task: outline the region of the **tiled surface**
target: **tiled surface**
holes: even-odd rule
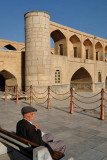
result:
[[[55,140],[57,140],[61,139],[65,141],[67,148],[66,153],[67,155],[71,155],[74,159],[75,160],[107,160],[107,120],[103,121],[99,120],[99,116],[98,114],[94,114],[90,112],[82,112],[78,109],[77,108],[74,110],[74,114],[70,115],[69,112],[69,101],[63,102],[64,101],[61,102],[51,101],[51,105],[52,109],[48,110],[46,108],[46,104],[42,106],[41,105],[39,106],[33,103],[33,107],[37,108],[38,112],[36,113],[36,117],[35,122],[39,124],[42,131],[48,133],[46,132],[50,132],[54,134]],[[8,100],[5,104],[4,100],[0,99],[0,123],[1,127],[9,131],[15,131],[17,121],[22,118],[20,111],[22,107],[28,105],[27,103],[20,101],[17,105],[15,102]],[[28,159],[17,152],[15,151],[14,151],[7,154],[0,156],[0,160],[28,160]]]

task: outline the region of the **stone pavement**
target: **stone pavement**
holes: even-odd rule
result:
[[[34,102],[33,107],[38,108],[38,112],[36,112],[36,118],[35,122],[39,124],[42,131],[48,133],[46,132],[50,132],[54,134],[55,140],[57,140],[61,139],[65,141],[67,147],[66,152],[69,156],[71,155],[74,159],[75,160],[107,160],[107,120],[101,121],[99,118],[100,115],[96,112],[83,112],[79,109],[78,108],[74,108],[74,114],[69,114],[69,99],[65,101],[56,102],[55,100],[51,100],[51,103],[52,109],[48,110],[47,111],[46,106],[48,104],[40,105],[36,105]],[[5,103],[3,99],[0,99],[0,123],[1,127],[9,131],[15,131],[17,121],[22,118],[20,111],[22,107],[28,105],[28,102],[19,101],[18,105],[13,101],[9,100]],[[0,156],[0,160],[27,160],[29,159],[25,157],[19,153],[13,150],[12,152]],[[93,105],[90,106],[93,107]],[[106,118],[107,119],[107,115]]]

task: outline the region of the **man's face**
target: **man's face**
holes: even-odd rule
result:
[[[29,121],[33,122],[35,119],[35,112],[32,112],[25,114],[24,117],[25,118]]]

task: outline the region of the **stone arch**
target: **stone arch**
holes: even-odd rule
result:
[[[103,47],[101,43],[99,42],[98,41],[95,45],[96,58],[96,60],[103,61]]]
[[[11,73],[6,70],[2,70],[1,72],[0,70],[0,87],[5,87],[5,84],[9,86],[12,86],[17,85],[17,81],[15,76]]]
[[[67,41],[66,43],[66,38],[64,34],[58,29],[57,29],[53,31],[52,31],[50,35],[54,42],[54,54],[59,55],[67,56],[67,43],[66,45]]]
[[[107,44],[105,47],[105,57],[107,57]]]
[[[75,59],[77,56],[77,58],[81,58],[81,42],[78,36],[76,35],[74,35],[69,38],[71,39],[69,39],[72,44],[72,48]]]
[[[25,47],[21,48],[20,52],[21,51],[25,51]]]
[[[90,59],[93,60],[93,47],[92,42],[88,39],[87,39],[83,42],[85,49],[85,57],[86,59]]]
[[[5,46],[6,49],[11,50],[16,50],[16,48],[10,44],[8,44],[3,47],[4,48]]]
[[[89,72],[83,67],[79,68],[72,76],[70,86],[76,89],[77,90],[93,91],[92,90],[92,85],[93,81],[92,83],[92,78]]]

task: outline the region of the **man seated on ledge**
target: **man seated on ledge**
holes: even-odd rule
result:
[[[33,122],[35,119],[35,112],[38,111],[34,108],[30,106],[25,106],[27,107],[23,107],[21,111],[22,115],[23,115],[23,119],[21,120],[17,123],[16,132],[17,135],[26,139],[39,145],[39,146],[43,146],[47,147],[52,157],[54,155],[54,151],[59,151],[63,153],[65,152],[66,147],[63,141],[59,140],[60,141],[54,141],[53,143],[53,136],[50,134],[44,134],[40,129],[38,124],[33,124]]]

